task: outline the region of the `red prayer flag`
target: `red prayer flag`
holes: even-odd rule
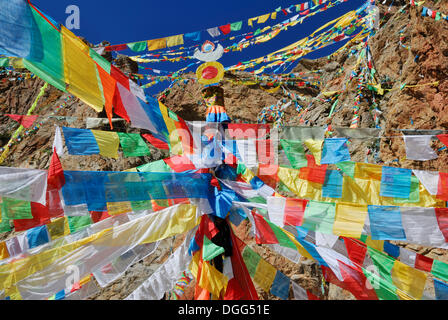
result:
[[[448,146],[448,134],[441,134],[439,135],[435,136],[446,146]]]
[[[303,222],[304,213],[307,205],[308,204],[308,200],[302,199],[297,199],[287,198],[286,201],[284,216],[284,223],[285,225],[294,226],[301,226]]]
[[[256,243],[259,244],[278,244],[279,242],[275,234],[270,226],[266,221],[263,216],[260,215],[254,212],[253,211],[254,222],[255,220],[256,234]]]
[[[447,243],[448,241],[448,208],[435,208],[436,216],[439,228],[441,231]]]
[[[349,259],[357,266],[362,266],[364,262],[367,251],[367,248],[365,244],[355,239],[343,237],[345,246],[348,254]]]
[[[114,99],[113,100],[113,107],[114,105],[113,112],[116,114],[127,121],[129,124],[130,120],[129,115],[128,115],[126,110],[123,104],[119,90],[117,86],[118,84],[116,83]]]
[[[31,212],[34,219],[23,219],[13,220],[15,231],[18,232],[25,231],[30,229],[48,224],[51,222],[49,212],[47,207],[41,204],[37,203],[31,202]]]
[[[308,298],[308,300],[320,300],[319,297],[318,297],[313,294],[308,290],[306,291]]]
[[[56,189],[58,190],[62,188],[65,183],[65,178],[61,163],[58,155],[55,147],[54,150],[50,164],[47,181],[49,190],[50,189]]]
[[[128,48],[126,44],[121,44],[117,45],[113,45],[105,47],[105,51],[108,52],[115,51],[119,51],[126,50]]]
[[[46,199],[46,205],[48,209],[50,218],[54,218],[63,217],[64,215],[64,210],[62,206],[60,197],[58,189],[51,189],[51,190],[47,188]]]
[[[438,191],[436,197],[445,201],[448,201],[448,173],[440,172],[439,173]]]
[[[9,117],[12,119],[17,122],[25,128],[27,128],[31,127],[38,117],[38,115],[21,115],[7,114],[5,115]]]
[[[433,263],[433,259],[430,258],[417,253],[416,256],[415,264],[415,268],[423,271],[430,272],[431,272],[432,267]]]
[[[232,254],[231,258],[234,278],[239,284],[242,290],[238,292],[241,296],[240,300],[258,300],[258,295],[249,273],[242,257],[241,251],[245,246],[244,242],[243,242],[236,237],[231,227],[230,232],[232,244]],[[233,290],[238,290],[238,288],[234,286]],[[232,294],[236,295],[237,293],[233,292]]]
[[[129,78],[123,73],[120,69],[113,65],[111,65],[111,68],[110,75],[118,82],[124,87],[128,90],[130,90]]]
[[[174,156],[170,158],[164,159],[164,162],[172,169],[177,173],[181,173],[190,170],[196,170],[196,168],[189,158],[185,156],[181,156],[177,155],[179,156]]]
[[[229,24],[221,26],[219,28],[224,35],[225,35],[231,32],[231,25]]]
[[[150,144],[159,149],[165,150],[169,150],[169,145],[163,141],[154,137],[153,135],[149,134],[142,134],[142,137],[146,139]]]
[[[366,287],[368,280],[362,271],[363,270],[358,270],[340,261],[338,261],[341,273],[344,280],[342,288],[346,287],[345,288],[355,296],[357,300],[379,300],[374,289]]]
[[[259,163],[258,176],[264,183],[274,189],[276,189],[277,185],[279,181],[278,174],[279,166],[277,165]]]
[[[320,168],[316,168],[304,167],[300,169],[299,176],[300,179],[321,184],[325,184],[326,169]]]
[[[116,81],[113,77],[97,64],[97,69],[99,73],[105,99],[105,108],[106,114],[109,120],[110,128],[113,129],[112,121],[113,115],[113,107],[114,99],[116,92]]]
[[[99,212],[94,211],[90,212],[91,217],[93,222],[96,223],[97,223],[101,221],[111,217],[111,216],[107,211],[105,212]]]

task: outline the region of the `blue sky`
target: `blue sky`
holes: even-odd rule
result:
[[[242,20],[245,26],[241,32],[255,31],[256,27],[252,28],[247,26],[247,19],[271,12],[280,6],[284,8],[294,4],[305,2],[304,0],[234,0],[216,1],[210,0],[170,1],[136,0],[127,1],[107,0],[35,0],[31,2],[61,24],[65,24],[67,18],[66,9],[68,5],[77,5],[80,10],[80,30],[71,30],[76,34],[84,37],[90,42],[95,44],[104,40],[117,44],[146,40],[202,30]],[[284,47],[307,36],[311,32],[327,22],[349,11],[360,7],[367,0],[348,0],[348,1],[308,19],[302,24],[283,32],[273,40],[263,44],[252,46],[240,52],[226,54],[220,61],[226,67],[240,62],[259,57]],[[166,62],[146,66],[162,70],[174,71],[192,62],[190,61],[179,65]],[[279,12],[277,19],[261,26],[279,23],[296,14],[295,12],[286,16]],[[313,55],[313,59],[331,53],[327,50]],[[125,54],[137,54],[125,50]],[[232,32],[230,35],[236,35],[240,32]],[[230,42],[222,45],[230,45]]]

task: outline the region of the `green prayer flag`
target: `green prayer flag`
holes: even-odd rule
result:
[[[28,201],[19,200],[10,198],[3,198],[2,211],[6,219],[14,220],[25,219],[33,219],[31,208],[31,203]]]
[[[285,234],[281,228],[271,222],[267,220],[266,221],[269,225],[273,231],[276,237],[279,242],[279,245],[297,250],[297,248],[296,246],[289,237]]]
[[[434,260],[433,263],[432,267],[431,272],[434,276],[442,280],[447,281],[448,281],[448,264],[442,262],[438,260]]]
[[[148,210],[152,209],[152,204],[150,200],[144,200],[142,201],[131,201],[131,207],[134,212],[136,212]]]
[[[8,232],[11,231],[11,227],[10,224],[9,219],[7,219],[2,208],[2,205],[0,204],[1,219],[0,226],[0,233]]]
[[[240,21],[239,22],[235,22],[231,24],[231,31],[237,31],[241,30],[242,26],[242,23],[244,22]]]
[[[147,41],[144,41],[140,42],[128,43],[127,45],[132,51],[137,52],[145,51],[147,48]]]
[[[224,248],[215,244],[209,239],[204,234],[203,249],[203,260],[205,261],[209,261],[222,254],[226,251]]]
[[[261,29],[260,28],[258,29],[254,32],[254,36],[256,36],[260,34],[261,33]]]
[[[304,217],[304,221],[302,227],[310,230],[317,231],[328,234],[333,234],[333,226],[335,218],[336,204],[334,203],[323,202],[315,201],[311,200],[305,210]]]
[[[83,216],[71,216],[67,217],[70,230],[72,234],[86,228],[87,227],[93,223],[93,222],[90,215],[87,215]]]
[[[287,157],[291,164],[294,169],[299,169],[308,165],[308,162],[305,153],[303,145],[301,141],[285,140],[281,139],[280,142],[283,149]]]
[[[121,146],[123,150],[125,157],[134,157],[150,155],[150,151],[149,148],[140,135],[141,134],[127,133],[123,133],[117,132],[119,137]]]
[[[168,110],[168,113],[169,117],[177,122],[179,122],[179,120],[177,114],[170,110]]]
[[[237,168],[237,175],[241,174],[243,175],[245,174],[247,169],[246,165],[242,162],[238,161]]]
[[[8,67],[9,65],[9,58],[5,57],[6,58],[0,58],[0,67]]]
[[[245,264],[251,277],[254,277],[259,263],[261,259],[261,257],[257,254],[248,246],[247,245],[244,249],[242,256]]]
[[[60,90],[66,93],[66,88],[64,66],[64,61],[62,49],[62,34],[51,25],[38,13],[34,10],[31,10],[36,27],[39,31],[41,38],[45,40],[41,42],[42,46],[39,49],[39,60],[31,60],[23,59],[24,67],[48,83]]]
[[[420,186],[419,181],[417,177],[413,176],[411,176],[411,188],[410,195],[408,199],[398,198],[394,198],[394,203],[400,203],[398,204],[409,203],[416,203],[420,202],[420,196],[419,198],[420,192],[419,188]]]
[[[368,252],[374,264],[375,272],[363,270],[366,276],[369,280],[377,295],[380,300],[399,300],[399,299],[396,293],[397,287],[394,285],[391,273],[395,262],[395,260],[391,258],[384,253],[370,247],[368,247]]]
[[[279,181],[278,186],[279,191],[283,192],[292,193],[294,193],[281,181]]]
[[[340,162],[335,164],[344,174],[351,177],[352,178],[354,178],[355,170],[355,162],[349,161],[345,161],[347,162]]]
[[[96,51],[91,48],[90,49],[90,57],[102,68],[108,73],[110,74],[111,70],[111,63],[103,57],[96,52]]]
[[[140,172],[168,172],[168,173],[172,172],[172,169],[168,166],[164,160],[159,160],[157,161],[145,164],[136,168]]]

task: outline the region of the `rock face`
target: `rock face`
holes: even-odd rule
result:
[[[353,143],[350,147],[353,161],[377,163],[418,169],[448,171],[448,153],[440,152],[437,160],[421,162],[406,160],[404,143],[400,133],[395,129],[435,129],[448,130],[448,116],[445,112],[448,105],[448,23],[421,16],[417,10],[408,6],[400,10],[409,0],[395,1],[392,6],[379,4],[381,15],[381,28],[369,42],[378,79],[389,79],[391,84],[382,96],[376,94],[376,101],[381,112],[380,123],[382,137],[378,148],[370,142]],[[320,70],[320,89],[288,87],[289,90],[306,98],[305,107],[315,98],[315,102],[301,119],[293,106],[285,110],[284,123],[288,125],[331,125],[335,127],[349,127],[353,116],[353,107],[356,94],[356,82],[346,82],[356,62],[356,57],[349,54],[352,46],[337,56],[315,60],[302,60],[292,72],[305,72]],[[15,143],[3,165],[13,167],[47,169],[49,164],[55,125],[84,128],[87,117],[106,117],[76,99],[66,101],[68,96],[50,86],[40,100],[34,113],[43,116],[37,120],[43,124],[37,133],[21,137],[21,142]],[[316,264],[305,261],[297,265],[276,254],[266,247],[256,245],[249,233],[250,225],[243,223],[237,230],[239,236],[266,260],[302,286],[325,299],[354,299],[351,294],[331,285],[322,294],[320,270]],[[229,81],[223,81],[227,114],[235,121],[256,123],[261,110],[287,97],[280,90],[274,93],[263,90],[257,85],[236,85]],[[130,268],[123,277],[90,298],[93,299],[112,300],[125,298],[147,278],[167,259],[172,250],[181,244],[182,238],[164,240],[155,253]],[[45,82],[36,78],[23,81],[11,80],[11,76],[0,74],[0,113],[26,114]],[[125,159],[120,152],[118,161],[98,156],[74,156],[64,155],[61,159],[64,170],[122,171],[145,163],[169,157],[167,153],[151,147],[151,156]],[[190,82],[172,88],[164,102],[169,108],[187,121],[204,121],[206,109],[201,96],[202,84]],[[371,128],[375,126],[371,110],[371,95],[366,91],[367,100],[361,100],[359,128]],[[448,262],[448,253],[444,250],[396,243],[422,254]],[[2,117],[0,125],[0,146],[5,145],[18,125],[8,117]],[[329,118],[332,103],[319,100],[318,93],[342,90],[345,83],[347,88],[341,95],[333,117]],[[115,64],[125,72],[138,73],[138,65],[125,56],[119,56]],[[448,14],[448,3],[444,1],[426,1],[424,5]],[[278,299],[258,288],[261,299]],[[236,80],[246,75],[240,74],[226,74],[226,80]],[[140,132],[126,124],[118,130],[129,132]],[[192,298],[194,283],[189,288],[186,298]],[[76,117],[72,119],[48,118],[54,116]],[[400,89],[403,84],[420,86]],[[438,86],[424,85],[439,80]],[[433,148],[439,148],[443,145],[435,141]],[[2,240],[13,234],[1,235]],[[107,125],[98,130],[110,130]],[[400,38],[407,49],[400,45]],[[65,107],[56,110],[61,104]]]

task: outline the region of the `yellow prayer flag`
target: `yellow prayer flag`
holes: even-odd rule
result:
[[[168,108],[161,102],[159,100],[159,107],[168,130],[169,134],[169,138],[171,149],[171,153],[175,155],[182,155],[183,153],[182,143],[178,133],[177,128],[173,119],[169,116],[168,112]]]
[[[364,179],[372,179],[381,181],[382,175],[382,166],[374,164],[364,163],[356,163],[355,166],[355,172],[354,176],[355,178]]]
[[[23,61],[23,58],[13,57],[9,57],[9,63],[14,69],[18,69],[25,68]]]
[[[272,20],[275,20],[277,17],[277,12],[272,12],[271,17]]]
[[[5,290],[4,295],[5,297],[9,297],[12,300],[23,300],[19,291],[17,287],[15,286],[11,286],[13,287],[7,288]]]
[[[220,272],[208,262],[204,261],[202,265],[201,276],[199,280],[198,284],[201,288],[205,289],[214,295],[220,297],[224,295],[226,291],[229,279],[225,275]]]
[[[184,44],[183,34],[179,35],[178,35],[167,37],[166,40],[166,45],[169,47],[180,45]]]
[[[259,16],[258,19],[258,24],[264,23],[269,19],[270,15],[271,14],[264,14],[266,15]]]
[[[107,203],[107,209],[109,214],[112,215],[118,215],[131,212],[133,211],[132,208],[131,204],[128,200],[128,202],[117,202]]]
[[[89,57],[89,48],[78,38],[70,31],[63,26],[61,26],[62,41],[63,45],[64,65],[65,81],[68,85],[67,90],[74,95],[90,106],[98,112],[102,112],[105,101],[101,86],[96,63]]]
[[[391,275],[393,282],[397,288],[397,294],[401,300],[421,300],[425,286],[427,275],[423,272],[407,265],[397,260],[396,260],[392,269]]]
[[[253,279],[255,283],[257,283],[265,292],[269,293],[272,285],[274,281],[276,274],[276,269],[271,265],[262,259],[260,259]]]
[[[360,238],[364,226],[368,211],[367,210],[367,205],[352,204],[340,203],[336,203],[336,210],[335,221],[333,227],[333,234],[341,236],[355,238]]]
[[[320,140],[308,139],[309,140],[305,140],[304,143],[313,155],[314,155],[315,159],[317,165],[321,165],[322,146],[323,146],[324,140]]]
[[[257,18],[249,18],[248,21],[248,25],[252,27],[253,27],[253,21],[257,20]]]
[[[167,48],[166,47],[166,38],[160,38],[162,39],[158,39],[148,40],[147,49],[149,51],[150,51]]]
[[[51,240],[55,240],[66,236],[70,234],[70,230],[68,222],[68,219],[65,217],[61,217],[54,220],[49,224],[48,223],[47,227]]]
[[[367,246],[379,251],[383,251],[384,245],[384,240],[374,240],[370,237],[372,236],[367,236],[366,242],[365,242]]]
[[[6,245],[6,242],[2,241],[4,242],[0,242],[0,260],[3,260],[9,258],[9,252]]]
[[[118,159],[118,149],[120,141],[117,132],[112,132],[95,130],[91,130],[96,140],[100,150],[100,153],[102,156],[111,158]]]
[[[189,269],[194,278],[197,280],[198,276],[199,264],[199,262],[202,256],[202,249],[198,251],[193,255],[192,260],[189,266]]]

